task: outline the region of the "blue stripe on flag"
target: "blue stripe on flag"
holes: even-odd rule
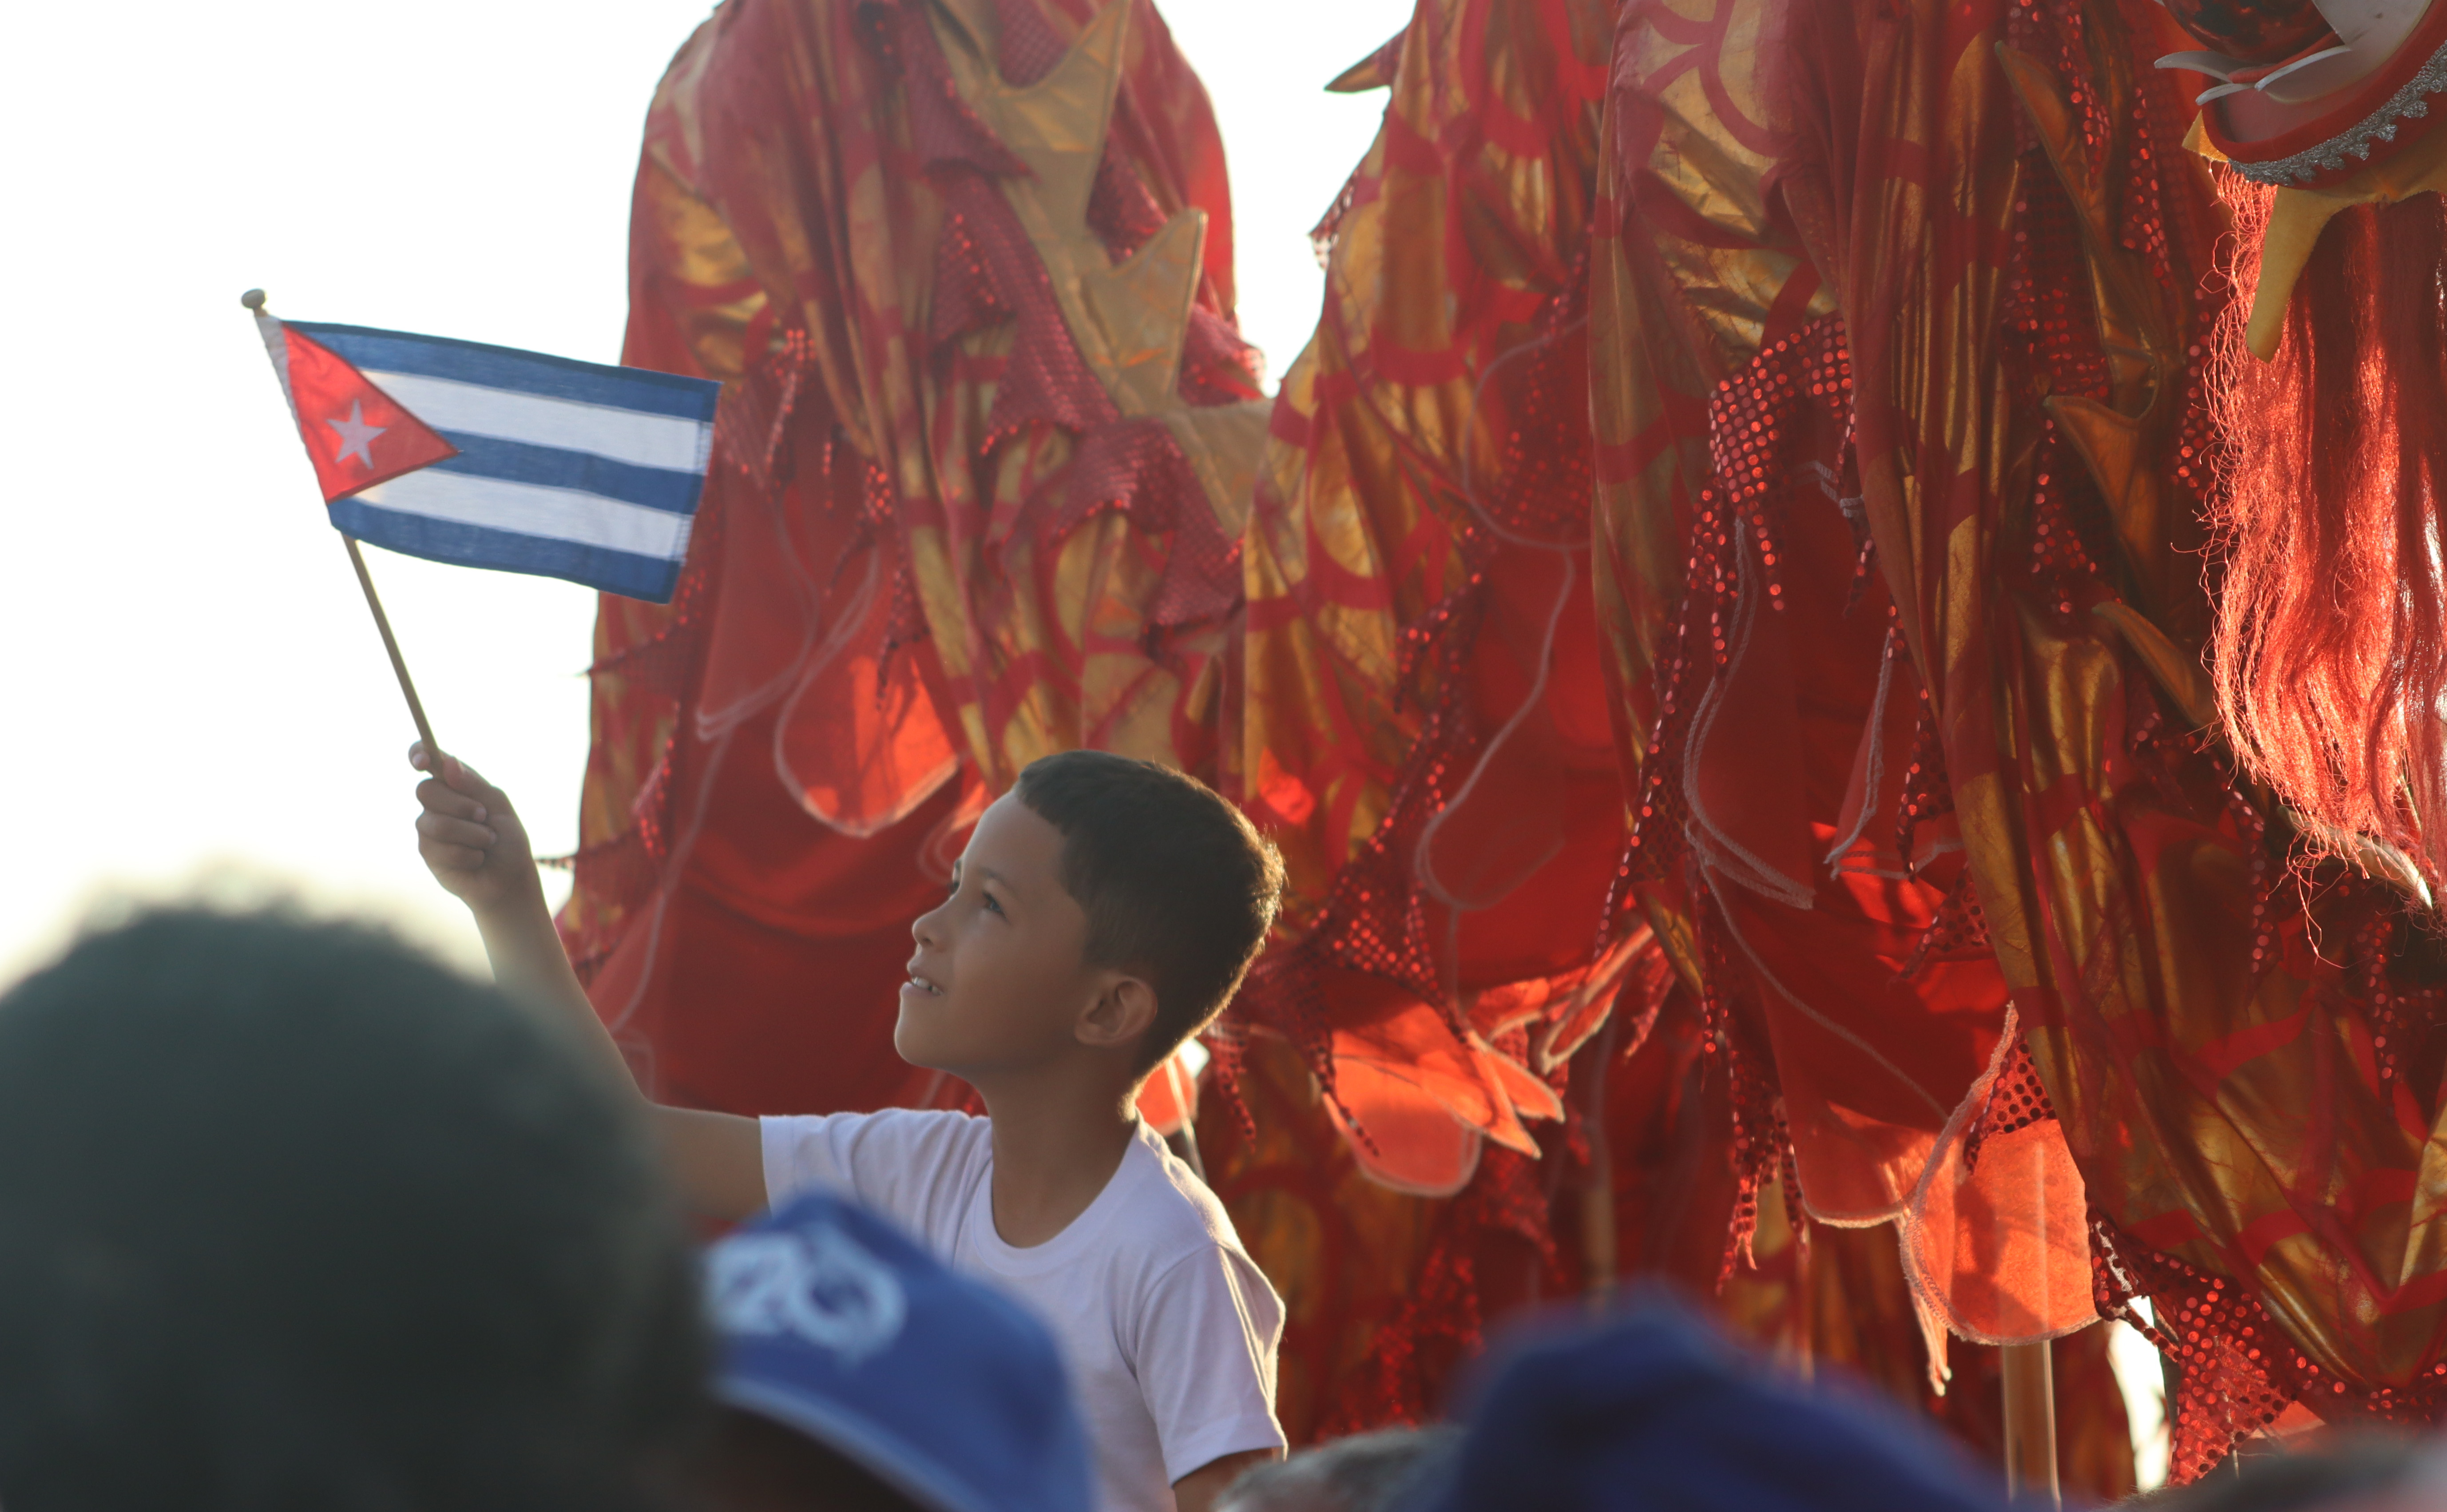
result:
[[[691,515],[697,509],[704,475],[626,464],[600,456],[445,430],[439,433],[460,449],[460,455],[432,464],[432,470],[494,478],[592,494],[679,515]]]
[[[293,321],[284,323],[359,368],[413,374],[702,422],[711,421],[720,387],[716,382],[636,369],[607,366],[461,340],[341,325]]]
[[[331,522],[343,533],[393,551],[445,563],[558,577],[598,590],[657,603],[671,600],[682,564],[680,560],[636,555],[580,543],[508,532],[384,509],[351,497],[330,504]]]

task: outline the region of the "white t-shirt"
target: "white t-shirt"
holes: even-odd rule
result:
[[[1026,1249],[1004,1243],[992,1219],[990,1120],[954,1112],[890,1109],[871,1114],[764,1118],[761,1128],[767,1196],[775,1205],[812,1186],[844,1193],[891,1219],[954,1268],[996,1285],[1033,1309],[1058,1340],[1094,1454],[1099,1512],[1172,1512],[1171,1483],[1225,1455],[1286,1445],[1273,1410],[1282,1308],[1269,1282],[1243,1251],[1221,1202],[1143,1122],[1106,1188],[1054,1238]]]

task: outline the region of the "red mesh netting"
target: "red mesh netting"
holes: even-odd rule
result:
[[[1325,1417],[1316,1435],[1320,1441],[1391,1425],[1429,1422],[1438,1409],[1453,1371],[1478,1353],[1489,1321],[1480,1273],[1490,1239],[1511,1239],[1542,1265],[1553,1259],[1548,1183],[1537,1163],[1511,1150],[1490,1150],[1468,1189],[1441,1212],[1425,1264],[1403,1300],[1382,1327],[1378,1345],[1355,1390]]]
[[[1708,406],[1712,481],[1699,490],[1685,569],[1687,591],[1658,689],[1658,719],[1647,744],[1627,865],[1630,878],[1652,887],[1664,883],[1697,900],[1709,895],[1694,836],[1687,761],[1695,715],[1733,659],[1736,629],[1745,594],[1763,598],[1774,613],[1784,610],[1786,562],[1777,546],[1789,509],[1838,510],[1849,445],[1850,366],[1840,320],[1826,317],[1772,343],[1741,372],[1719,383]],[[1737,1186],[1718,1277],[1720,1288],[1751,1256],[1759,1192],[1790,1159],[1791,1138],[1778,1106],[1773,1051],[1762,1030],[1761,988],[1705,901],[1696,910],[1703,969],[1704,1052],[1730,1086],[1731,1158]],[[1809,447],[1832,442],[1828,456],[1812,455]]]
[[[1982,1146],[1992,1137],[2012,1133],[2057,1116],[2031,1058],[2026,1040],[2018,1036],[1966,1137],[1963,1157],[1966,1166],[1976,1166]]]

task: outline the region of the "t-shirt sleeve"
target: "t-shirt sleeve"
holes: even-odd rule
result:
[[[851,1199],[890,1219],[930,1249],[943,1250],[974,1179],[973,1164],[984,1152],[984,1121],[958,1113],[931,1110],[890,1109],[875,1113],[761,1118],[760,1130],[768,1202],[775,1207],[806,1191],[823,1189]]]
[[[1255,1264],[1235,1249],[1215,1243],[1176,1262],[1153,1283],[1140,1314],[1131,1364],[1158,1434],[1168,1482],[1175,1482],[1224,1456],[1249,1450],[1285,1447],[1286,1441],[1274,1413],[1278,1349],[1283,1321],[1280,1299]]]

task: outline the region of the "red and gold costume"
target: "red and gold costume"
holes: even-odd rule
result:
[[[1296,894],[1286,939],[1243,995],[1257,1135],[1251,1149],[1209,1127],[1210,1168],[1294,1307],[1327,1329],[1302,1351],[1341,1413],[1412,1413],[1484,1315],[1535,1293],[1638,1272],[1717,1286],[1736,1321],[1925,1393],[1906,1257],[1957,1328],[1992,1339],[2043,1337],[2095,1321],[2079,1181],[2053,1125],[2006,1110],[2045,1101],[2006,1035],[2006,989],[1978,928],[1935,758],[1906,778],[1921,723],[1916,675],[1849,519],[1849,359],[1814,267],[1750,224],[1707,228],[1706,217],[1758,198],[1755,153],[1712,203],[1668,206],[1642,190],[1603,164],[1626,150],[1738,159],[1744,142],[1704,140],[1720,67],[1660,57],[1698,106],[1664,149],[1641,92],[1642,24],[1615,6],[1425,4],[1401,38],[1361,71],[1393,87],[1385,128],[1324,229],[1333,245],[1319,337],[1285,380],[1252,514],[1241,797],[1286,845]],[[1672,491],[1709,459],[1711,386],[1772,347],[1801,438],[1759,432],[1755,413],[1717,417],[1777,473],[1741,495],[1761,517],[1801,481],[1822,516],[1791,521],[1797,564],[1755,597],[1785,604],[1698,763],[1734,829],[1796,822],[1759,845],[1799,881],[1779,892],[1755,870],[1724,884],[1781,977],[1674,889],[1694,876],[1625,851],[1623,782],[1604,768],[1627,749],[1634,782],[1661,789],[1669,764],[1639,762],[1658,716],[1654,670],[1605,681],[1595,657],[1656,665],[1660,630],[1684,610],[1685,559],[1713,524]],[[1776,1207],[1756,1270],[1733,1265],[1725,1226],[1747,1231],[1762,1187],[1844,1224],[1906,1219],[1912,1243],[1813,1229],[1816,1264],[1803,1269]],[[2121,1411],[2094,1389],[2068,1398],[2077,1483],[2108,1495],[2130,1484]],[[1865,795],[1844,791],[1872,713],[1892,756]],[[1640,212],[1651,211],[1703,250],[1660,274]],[[1722,596],[1690,598],[1693,614],[1731,608],[1739,559],[1712,540]],[[1741,330],[1699,359],[1669,350],[1708,319]],[[1681,841],[1690,809],[1679,785],[1642,832]],[[1679,389],[1630,370],[1642,354],[1660,366],[1716,365]],[[1641,885],[1657,933],[1617,917],[1626,871]],[[2069,1375],[2104,1380],[2102,1336],[2065,1351]],[[1994,1439],[1978,1390],[1944,1405],[1966,1432]],[[1358,1125],[1350,1154],[1319,1162],[1327,1118]],[[1906,788],[1931,810],[1924,834],[1899,835]],[[2034,1195],[2057,1198],[2055,1242],[2032,1231]],[[1635,496],[1631,454],[1661,463],[1651,498]],[[1585,546],[1592,476],[1601,493],[1593,555]],[[1774,1180],[1785,1149],[1800,1151],[1799,1181]],[[1761,1002],[1771,981],[1812,1000]]]
[[[575,898],[563,921],[598,1004],[667,1098],[744,1111],[865,1107],[946,1094],[891,1051],[892,1005],[913,919],[938,894],[966,822],[1034,755],[1089,743],[1213,772],[1215,716],[1240,596],[1238,539],[1265,409],[1230,319],[1230,217],[1220,146],[1205,98],[1149,4],[735,0],[683,47],[654,98],[636,190],[628,362],[729,380],[698,546],[669,610],[606,598],[598,629],[595,723]]]
[[[1926,1396],[1912,1295],[1892,1238],[1813,1229],[1808,1267],[1775,1207],[1756,1267],[1734,1267],[1724,1240],[1776,1175],[1778,1106],[1711,995],[1679,990],[1651,931],[1620,916],[1627,838],[1616,733],[1645,735],[1654,710],[1608,707],[1599,628],[1628,609],[1608,536],[1590,544],[1592,343],[1633,335],[1607,279],[1617,203],[1602,161],[1615,147],[1603,58],[1621,70],[1614,5],[1432,4],[1353,82],[1391,85],[1387,123],[1326,225],[1329,285],[1318,339],[1285,379],[1252,513],[1240,797],[1286,847],[1296,893],[1283,941],[1242,1001],[1254,1140],[1208,1125],[1209,1168],[1293,1308],[1284,1410],[1298,1432],[1419,1412],[1483,1318],[1537,1295],[1643,1273],[1717,1288],[1736,1323]],[[2055,1259],[2054,1332],[2095,1321],[2078,1186],[2053,1129],[1995,1117],[1939,1140],[1949,1116],[1994,1090],[2006,996],[1987,952],[1966,935],[1909,985],[1947,886],[1873,879],[1868,899],[1920,909],[1902,920],[1832,906],[1774,918],[1775,948],[1825,961],[1824,978],[1867,997],[1851,1011],[1903,1030],[1893,1051],[1937,1089],[1880,1128],[1842,1123],[1886,1068],[1795,1011],[1798,1059],[1831,1088],[1812,1106],[1796,1071],[1781,1105],[1815,1114],[1794,1140],[1831,1186],[1868,1164],[1868,1194],[1828,1213],[1854,1223],[1896,1216],[1924,1183],[1950,1205],[2020,1193],[2038,1146],[2055,1181],[2074,1181]],[[2130,1456],[2096,1331],[2067,1352],[2076,1483],[2105,1495],[2130,1485]],[[1837,697],[1848,645],[1874,694],[1887,624],[1881,596],[1848,642],[1840,611],[1811,628],[1821,700]],[[1981,1279],[1994,1224],[1948,1209],[1911,1253]],[[1748,709],[1726,727],[1741,740],[1805,763],[1825,753]],[[1972,1390],[1940,1406],[1966,1433],[1994,1443],[1993,1391]],[[1829,493],[1821,501],[1844,544],[1836,601],[1849,594],[1857,546]],[[1916,705],[1906,669],[1888,714],[1908,747]],[[1601,414],[1621,369],[1619,347],[1594,350]],[[1782,773],[1725,766],[1725,779],[1774,795]],[[1859,741],[1859,715],[1835,744],[1835,797]],[[2033,1333],[1985,1296],[1991,1338]],[[1705,397],[1671,415],[1705,445]],[[1662,936],[1689,940],[1690,925],[1659,907]],[[1945,1248],[1964,1229],[1977,1231],[1981,1259]],[[1329,1155],[1328,1120],[1353,1130],[1346,1151]],[[1968,1372],[1993,1385],[1994,1356],[1974,1355]],[[2021,1067],[1996,1103],[2035,1085]]]
[[[2194,107],[2153,60],[2183,40],[2153,5],[2099,0],[1757,8],[1726,2],[1630,5],[1616,53],[1619,240],[1599,262],[1599,535],[1614,676],[1633,715],[1642,902],[1716,1013],[1745,1122],[1736,1156],[1758,1170],[1771,1118],[1790,1133],[1806,1205],[1841,1221],[1894,1215],[1923,1303],[1962,1334],[2027,1340],[2080,1324],[2089,1284],[2107,1313],[2144,1294],[2181,1372],[2174,1468],[2188,1478],[2298,1398],[2324,1415],[2429,1414],[2441,1375],[2437,1239],[2438,964],[2388,887],[2336,869],[2291,885],[2285,813],[2235,771],[2201,663],[2216,585],[2201,576],[2220,440],[2203,377],[2229,300],[2216,266],[2224,212],[2186,140]]]
[[[1286,1427],[1349,1427],[1431,1410],[1444,1365],[1475,1341],[1482,1314],[1535,1295],[1554,1258],[1548,1212],[1558,1162],[1536,1163],[1564,1112],[1567,1065],[1604,1017],[1632,950],[1598,947],[1622,838],[1587,581],[1584,269],[1611,7],[1603,0],[1539,6],[1428,0],[1397,40],[1344,79],[1343,87],[1391,86],[1384,126],[1318,234],[1331,252],[1318,333],[1282,381],[1244,544],[1248,607],[1232,792],[1284,851],[1291,885],[1278,944],[1242,992],[1225,1046],[1256,1121],[1254,1144],[1209,1122],[1209,1170],[1291,1307]]]
[[[1293,883],[1280,935],[1213,1042],[1233,1109],[1198,1125],[1211,1179],[1290,1306],[1280,1410],[1295,1440],[1423,1414],[1490,1316],[1539,1297],[1659,1274],[1717,1295],[1736,1324],[1925,1399],[1949,1334],[1982,1345],[2058,1338],[2068,1484],[2113,1496],[2131,1477],[2096,1319],[2146,1295],[2181,1373],[2176,1469],[2193,1474],[2292,1400],[2333,1414],[2429,1415],[2446,1384],[2438,954],[2390,885],[2334,863],[2295,886],[2288,847],[2305,830],[2418,878],[2425,833],[2314,803],[2300,820],[2238,770],[2203,663],[2222,600],[2201,570],[2238,425],[2210,376],[2244,321],[2218,262],[2228,214],[2187,138],[2196,110],[2155,57],[2185,41],[2151,0],[1433,0],[1345,85],[1390,89],[1384,127],[1319,233],[1330,252],[1319,331],[1269,405],[1231,328],[1229,214],[1213,120],[1148,0],[732,0],[681,50],[654,101],[636,190],[629,361],[729,382],[696,553],[669,610],[605,600],[578,892],[563,921],[602,1011],[665,1098],[746,1111],[868,1107],[958,1095],[891,1054],[889,988],[968,822],[1034,755],[1081,744],[1155,757],[1217,782],[1282,845]],[[1956,1348],[1953,1426],[1993,1443],[1993,1351]]]

